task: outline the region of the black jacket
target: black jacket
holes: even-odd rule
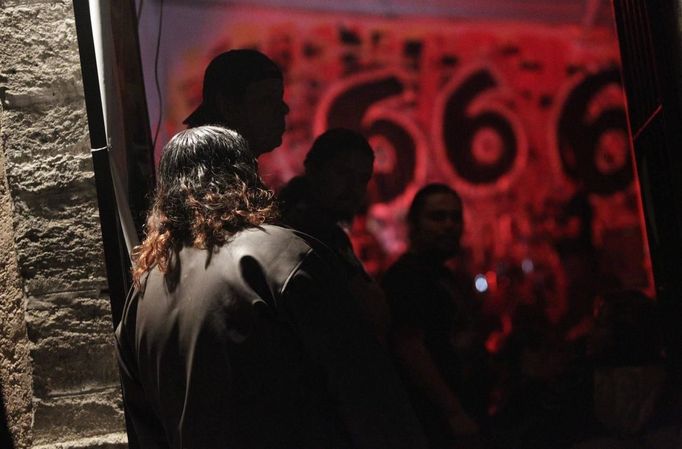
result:
[[[128,295],[123,318],[116,334],[126,408],[140,448],[210,449],[214,448],[311,449],[336,448],[424,448],[423,436],[387,358],[360,318],[358,309],[336,264],[336,259],[314,240],[289,229],[270,225],[239,232],[225,245],[212,251],[184,247],[174,260],[170,272],[164,275],[154,268],[143,282],[143,288]]]

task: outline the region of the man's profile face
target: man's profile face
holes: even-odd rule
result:
[[[242,97],[241,108],[230,108],[235,116],[231,121],[238,125],[238,131],[243,134],[249,144],[250,149],[256,157],[262,154],[272,151],[282,143],[282,137],[285,131],[285,116],[290,111],[283,98],[283,82],[279,79],[273,78],[253,82],[246,87]]]
[[[455,195],[448,193],[434,193],[427,196],[412,233],[412,245],[414,249],[425,252],[442,254],[444,256],[454,256],[458,250],[463,230],[463,213],[461,200]]]

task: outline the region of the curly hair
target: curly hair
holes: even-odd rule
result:
[[[147,219],[145,240],[133,251],[133,280],[136,287],[140,287],[142,276],[155,267],[167,274],[172,255],[185,245],[208,250],[223,245],[235,233],[244,229],[276,221],[278,216],[273,193],[265,187],[257,172],[256,160],[249,150],[246,142],[237,132],[216,126],[201,126],[177,133],[166,145],[160,163],[158,181],[152,207]]]

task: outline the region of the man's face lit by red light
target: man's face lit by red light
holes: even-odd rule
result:
[[[254,82],[248,85],[243,94],[241,104],[237,107],[227,104],[223,105],[227,109],[228,125],[242,134],[246,139],[253,154],[257,157],[278,147],[282,142],[282,137],[285,131],[285,117],[289,111],[288,107],[283,98],[283,82],[279,79],[273,78]]]
[[[411,247],[413,251],[424,253],[436,254],[442,257],[451,257],[456,254],[460,246],[460,242],[463,231],[463,212],[461,200],[456,196],[450,193],[433,193],[425,198],[423,207],[413,226],[411,234]]]

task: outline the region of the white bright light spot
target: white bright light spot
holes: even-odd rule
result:
[[[488,282],[484,274],[478,274],[475,278],[475,287],[478,292],[483,293],[487,291],[489,286],[488,287]]]
[[[522,271],[527,274],[532,272],[534,269],[534,265],[532,260],[530,259],[525,259],[522,261],[521,268],[522,266]]]

